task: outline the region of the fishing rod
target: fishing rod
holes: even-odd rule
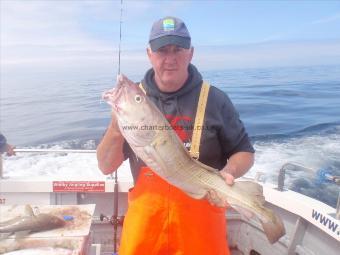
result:
[[[118,255],[117,250],[117,242],[118,226],[119,222],[118,215],[118,176],[117,171],[116,169],[114,176],[114,211],[113,216],[114,236],[114,255]],[[122,28],[122,16],[123,4],[123,0],[121,0],[120,7],[120,17],[119,36],[119,41],[118,60],[118,75],[120,74],[121,56],[121,48]]]
[[[122,28],[122,14],[123,4],[123,0],[121,0],[120,17],[120,22],[119,37],[119,44],[118,59],[118,75],[120,74],[120,70],[121,56],[121,45],[122,31],[121,26]]]
[[[117,250],[117,243],[118,229],[118,225],[122,225],[124,217],[118,217],[118,202],[119,198],[118,183],[118,178],[117,169],[114,173],[114,174],[109,175],[112,177],[110,178],[114,180],[114,191],[113,214],[110,218],[104,215],[105,214],[100,214],[100,221],[108,221],[112,224],[114,228],[113,239],[113,246],[114,250],[113,255],[118,255]],[[121,0],[120,5],[120,17],[119,36],[119,40],[118,61],[118,76],[120,73],[121,59],[121,55],[122,23],[123,1],[124,0]]]

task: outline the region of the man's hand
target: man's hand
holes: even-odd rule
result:
[[[219,207],[230,207],[230,206],[224,198],[218,196],[217,192],[214,190],[209,190],[205,198],[208,200],[211,205]],[[220,171],[221,176],[224,178],[226,183],[231,186],[232,185],[234,184],[234,177],[230,173],[229,174],[225,168]]]
[[[115,134],[119,134],[121,137],[122,135],[120,131],[117,118],[116,114],[112,111],[111,116],[111,120],[110,127]]]
[[[234,177],[231,173],[230,175],[230,172],[225,168],[221,170],[220,173],[225,180],[228,185],[232,186],[234,183]]]
[[[120,166],[124,159],[123,149],[124,139],[120,131],[118,124],[116,115],[112,112],[112,119],[101,141],[97,147],[97,154],[98,166],[100,170],[101,170],[103,174],[110,174],[116,170]]]

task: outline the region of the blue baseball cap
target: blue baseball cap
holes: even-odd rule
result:
[[[149,43],[152,51],[156,51],[160,48],[169,44],[173,44],[186,49],[189,49],[191,45],[191,38],[186,26],[184,22],[178,18],[172,17],[166,17],[154,22],[152,27],[149,38]]]

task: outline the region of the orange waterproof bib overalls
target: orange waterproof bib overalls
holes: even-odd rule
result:
[[[226,233],[226,226],[225,209],[210,205],[208,201],[204,199],[199,200],[191,198],[177,188],[169,184],[157,175],[148,167],[142,167],[137,183],[133,190],[129,194],[129,208],[125,217],[121,243],[119,251],[119,255],[229,255]]]
[[[119,251],[119,255],[230,255],[229,251],[226,233],[226,226],[225,209],[213,206],[205,199],[196,200],[190,197],[180,190],[167,182],[161,178],[148,167],[142,167],[135,187],[129,193],[128,198],[129,204],[124,223]]]

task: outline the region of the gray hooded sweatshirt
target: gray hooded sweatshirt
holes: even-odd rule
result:
[[[221,170],[225,165],[229,157],[238,152],[249,152],[253,153],[254,151],[244,126],[240,119],[238,114],[229,98],[224,92],[211,85],[209,92],[208,98],[202,130],[199,161],[216,169]],[[163,113],[182,141],[187,149],[190,149],[192,133],[195,119],[198,102],[202,84],[202,77],[194,65],[190,64],[188,69],[189,71],[189,76],[183,87],[177,91],[169,93],[160,92],[154,80],[154,72],[152,68],[146,73],[142,83],[148,97],[159,109]],[[140,168],[145,165],[143,161],[138,159],[127,143],[125,141],[124,148],[125,159],[129,158],[132,173],[135,183],[138,177]]]

